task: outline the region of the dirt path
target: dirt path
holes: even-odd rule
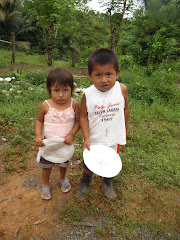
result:
[[[58,166],[55,166],[52,170],[51,179],[50,179],[52,190],[52,199],[48,201],[42,200],[40,196],[40,191],[42,183],[41,174],[41,169],[35,166],[36,151],[32,150],[33,154],[26,169],[18,169],[15,171],[8,173],[0,169],[0,239],[3,240],[93,240],[121,239],[119,238],[105,238],[97,236],[95,232],[95,228],[100,223],[103,227],[103,219],[98,219],[91,216],[86,216],[83,220],[82,225],[72,225],[63,223],[59,221],[59,210],[74,202],[79,180],[77,175],[81,175],[81,162],[73,159],[68,169],[67,176],[71,184],[72,188],[69,193],[62,193],[58,182],[59,176]],[[168,190],[162,190],[157,193],[157,189],[149,188],[149,185],[147,190],[148,191],[139,195],[130,191],[127,189],[122,194],[127,194],[128,197],[126,201],[126,210],[122,209],[127,216],[131,219],[137,219],[137,213],[141,207],[148,207],[146,214],[142,214],[139,218],[152,223],[158,219],[160,224],[167,226],[171,224],[176,232],[178,228],[177,214],[179,209],[178,196],[178,192],[170,189]],[[160,240],[180,239],[178,238],[155,238],[148,232],[142,232],[141,235],[137,235],[134,240],[140,239],[147,240],[157,239]],[[96,183],[96,191],[101,193],[101,185]],[[138,179],[133,178],[131,185],[136,186]],[[157,198],[159,202],[156,206]],[[166,202],[166,208],[163,207]]]
[[[36,71],[45,70],[49,71],[54,68],[56,67],[54,66],[50,66],[34,65],[29,65],[17,64],[13,64],[6,67],[0,68],[0,74],[10,73],[11,72],[11,68],[15,70],[16,71],[18,70],[16,69],[21,69],[21,67],[23,72],[30,71]],[[70,70],[73,75],[80,76],[88,76],[88,72],[87,68],[77,68],[67,67],[65,68]],[[61,66],[56,66],[59,67]]]
[[[66,239],[96,239],[93,225],[85,224],[85,226],[73,226],[59,223],[58,216],[58,210],[63,208],[67,202],[71,201],[75,196],[77,185],[74,181],[73,173],[77,171],[74,169],[79,167],[77,163],[72,163],[68,170],[67,176],[72,186],[70,193],[62,193],[58,183],[59,173],[57,165],[53,168],[51,176],[52,198],[50,201],[45,201],[40,198],[40,191],[42,182],[41,177],[41,171],[34,163],[36,156],[36,152],[34,152],[34,156],[30,160],[26,170],[20,170],[16,172],[8,173],[1,173],[0,194],[0,240],[21,239],[49,239],[47,240]],[[84,238],[80,238],[83,234]]]

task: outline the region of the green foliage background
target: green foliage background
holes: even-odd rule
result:
[[[54,0],[50,2],[35,0],[31,1],[27,0],[23,1],[19,0],[14,1],[7,0],[0,2],[0,41],[0,48],[5,49],[10,49],[11,45],[2,41],[11,41],[11,32],[14,31],[16,38],[16,48],[24,48],[29,56],[36,53],[44,55],[44,60],[47,64],[47,60],[51,54],[53,66],[57,60],[66,60],[72,63],[73,56],[77,66],[83,65],[86,66],[88,57],[93,50],[102,47],[110,47],[113,40],[119,39],[116,50],[119,57],[123,61],[122,65],[131,65],[136,64],[146,67],[147,72],[150,72],[162,65],[166,68],[170,68],[173,62],[178,62],[179,57],[180,35],[180,8],[179,1],[170,0],[166,1],[160,0],[155,0],[142,1],[135,7],[135,0],[124,1],[106,1],[104,14],[89,9],[86,5],[86,1],[76,1],[72,0],[67,3],[61,4],[58,0]],[[127,14],[131,13],[130,17],[124,17],[119,35],[118,29],[123,10],[123,4],[127,4],[125,11]],[[10,64],[11,59],[10,58],[7,63],[2,61],[1,66],[5,66]],[[26,46],[31,46],[28,51]]]

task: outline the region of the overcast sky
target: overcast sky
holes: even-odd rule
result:
[[[99,7],[102,5],[98,3],[98,0],[93,0],[87,4],[88,6],[94,10],[101,12],[105,12],[103,7]],[[137,7],[142,4],[140,0],[136,0],[134,1],[137,6]]]
[[[103,8],[99,6],[101,5],[98,3],[98,0],[93,0],[87,4],[88,6],[94,10],[101,12],[103,12]]]

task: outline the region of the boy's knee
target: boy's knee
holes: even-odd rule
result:
[[[88,175],[92,175],[92,172],[90,170],[86,169],[84,169],[84,173]]]
[[[89,170],[87,166],[86,166],[84,162],[83,163],[83,170],[86,174],[91,175],[92,175],[92,171]]]

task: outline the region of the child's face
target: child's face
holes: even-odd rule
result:
[[[102,65],[94,65],[92,71],[91,75],[89,74],[90,79],[93,81],[95,87],[100,91],[105,92],[110,90],[114,85],[117,79],[120,72],[120,70],[119,70],[116,72],[114,65],[115,64],[109,63],[108,64]]]
[[[51,86],[51,99],[57,104],[63,105],[64,104],[68,103],[68,102],[71,97],[71,87],[69,86],[65,86],[57,84],[55,84]]]

